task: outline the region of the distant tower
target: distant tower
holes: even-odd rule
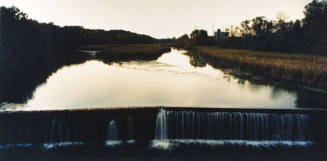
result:
[[[215,40],[218,41],[224,40],[228,38],[229,34],[229,32],[222,32],[221,29],[218,28],[216,32],[215,33]]]

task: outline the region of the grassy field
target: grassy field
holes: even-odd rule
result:
[[[223,49],[216,47],[211,47],[199,46],[194,48],[194,52],[195,51],[208,58],[211,60],[215,60],[216,63],[220,63],[229,65],[229,67],[236,68],[244,69],[260,75],[281,81],[286,81],[292,83],[303,85],[308,85],[312,86],[317,87],[327,88],[327,57],[317,56],[312,55],[292,54],[284,53],[266,52],[246,50],[230,49]]]
[[[82,47],[83,50],[99,50],[102,52],[97,53],[97,57],[101,59],[116,61],[125,60],[153,60],[157,58],[163,54],[163,53],[171,51],[170,50],[170,45],[168,44],[103,44],[101,45],[91,45]]]

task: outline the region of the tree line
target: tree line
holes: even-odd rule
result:
[[[190,48],[195,45],[217,45],[226,48],[246,49],[266,51],[273,51],[295,53],[307,53],[312,54],[327,55],[327,1],[319,1],[315,0],[305,6],[304,13],[304,18],[301,20],[287,21],[282,18],[275,20],[269,20],[265,17],[262,16],[253,18],[252,20],[244,20],[239,26],[226,30],[231,34],[226,40],[215,41],[213,37],[209,37],[205,30],[196,30],[191,33],[190,38],[187,34],[183,35],[177,39],[177,46],[181,47]]]
[[[1,7],[1,22],[2,34],[0,46],[0,65],[9,64],[22,64],[31,63],[37,61],[42,61],[46,62],[61,57],[65,57],[71,51],[76,49],[80,46],[92,44],[103,44],[126,43],[157,43],[159,40],[146,35],[142,35],[134,33],[128,31],[118,30],[104,31],[106,30],[94,30],[86,29],[80,26],[67,26],[61,27],[51,23],[40,23],[34,20],[28,18],[27,14],[14,7],[6,8],[8,7]]]
[[[84,54],[80,54],[74,51],[84,45],[126,43],[143,43],[141,44],[157,43],[159,40],[146,35],[142,35],[122,30],[110,30],[112,31],[86,29],[80,26],[67,26],[61,27],[51,23],[40,23],[34,20],[28,18],[27,14],[14,7],[0,7],[1,11],[0,30],[0,102],[7,102],[22,103],[32,96],[33,92],[37,86],[45,82],[49,75],[57,70],[62,66],[67,65],[76,64],[84,62],[89,58]]]

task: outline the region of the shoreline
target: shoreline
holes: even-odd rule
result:
[[[215,68],[221,68],[225,73],[233,75],[240,78],[256,82],[263,82],[277,84],[282,84],[296,88],[300,87],[307,90],[313,91],[317,91],[325,93],[327,92],[327,82],[323,82],[327,77],[327,57],[317,56],[310,55],[310,56],[298,54],[277,53],[246,50],[230,49],[223,49],[216,47],[198,46],[189,51],[197,53],[201,56],[203,56],[206,61]]]
[[[170,51],[171,49],[170,45],[168,44],[102,44],[100,45],[92,45],[84,46],[79,50],[94,51],[99,51],[95,53],[94,54],[94,58],[95,57],[102,60],[109,61],[119,61],[140,60],[154,60],[156,59],[163,54]]]

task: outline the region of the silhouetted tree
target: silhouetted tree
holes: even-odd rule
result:
[[[203,30],[194,30],[191,34],[190,36],[192,41],[195,41],[193,42],[197,45],[201,45],[205,44],[206,39],[207,41],[208,36],[207,31]]]
[[[181,36],[177,39],[176,43],[176,47],[181,48],[189,49],[194,45],[192,40],[191,42],[190,39],[188,35],[186,34],[185,34]]]
[[[305,18],[303,20],[299,20],[286,22],[284,16],[279,15],[278,21],[270,21],[263,17],[257,17],[251,20],[246,20],[241,23],[240,34],[234,34],[238,33],[238,29],[235,27],[229,29],[231,36],[226,40],[218,42],[218,45],[227,48],[235,48],[259,50],[291,52],[319,54],[327,55],[327,1],[319,1],[315,0],[304,7]]]
[[[122,30],[113,30],[109,31],[101,30],[92,30],[86,29],[80,26],[69,26],[61,27],[57,26],[52,23],[40,23],[34,20],[28,19],[27,14],[14,7],[9,8],[5,7],[1,7],[1,22],[2,40],[0,46],[0,102],[24,102],[29,97],[31,97],[32,93],[36,86],[45,81],[49,75],[63,65],[67,65],[77,63],[81,63],[87,59],[82,55],[72,52],[83,45],[94,44],[119,43],[157,43],[158,40],[146,35],[142,35]]]
[[[70,57],[66,53],[71,53],[70,51],[77,49],[79,46],[91,44],[125,43],[157,43],[158,40],[146,35],[142,35],[122,30],[113,30],[109,31],[99,30],[92,30],[86,29],[81,26],[69,26],[61,27],[57,26],[52,23],[47,24],[45,23],[40,23],[34,20],[28,19],[27,14],[14,7],[9,8],[1,7],[2,37],[2,43],[0,46],[1,54],[1,59],[9,59],[12,61],[1,61],[1,63],[14,64],[33,64],[48,63],[49,61],[53,61],[59,57]]]

